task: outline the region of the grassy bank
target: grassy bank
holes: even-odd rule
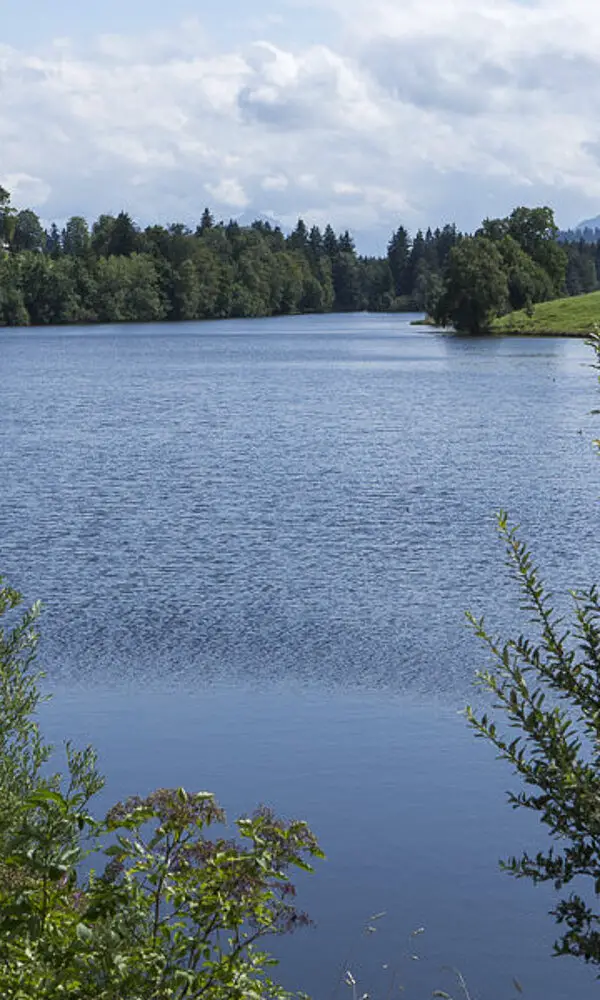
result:
[[[568,336],[585,336],[591,332],[595,324],[600,322],[600,292],[599,292],[541,303],[535,306],[532,317],[524,311],[514,312],[496,320],[493,325],[493,331],[499,333],[518,333],[542,336],[546,334]]]

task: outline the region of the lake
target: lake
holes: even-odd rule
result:
[[[320,998],[349,995],[339,971],[351,967],[362,992],[384,997],[394,968],[411,999],[454,987],[447,965],[462,969],[475,999],[511,1000],[516,976],[528,997],[561,1000],[592,995],[594,976],[571,961],[552,959],[551,894],[499,873],[498,858],[541,843],[539,826],[506,806],[509,770],[467,730],[460,711],[474,697],[473,673],[487,658],[464,624],[464,609],[486,612],[490,625],[514,632],[520,611],[494,528],[494,510],[508,507],[558,592],[597,580],[599,467],[591,440],[598,435],[598,391],[589,348],[576,339],[465,339],[410,325],[411,316],[345,315],[194,324],[3,331],[0,335],[1,399],[0,569],[14,586],[44,602],[41,655],[55,699],[43,709],[46,731],[59,742],[66,736],[98,746],[107,780],[104,802],[169,784],[214,791],[231,816],[266,801],[281,813],[308,818],[328,855],[313,877],[302,881],[300,899],[318,926],[277,944],[284,983]],[[363,933],[371,915],[383,911],[376,935]]]

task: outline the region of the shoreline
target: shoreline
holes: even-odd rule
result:
[[[539,338],[548,337],[555,337],[569,339],[585,339],[589,337],[591,331],[568,331],[546,330],[498,329],[492,328],[489,332],[479,335],[485,337],[535,337]],[[465,333],[461,334],[452,327],[441,327],[429,320],[423,319],[410,322],[410,326],[423,327],[427,327],[432,330],[451,335],[468,336],[472,335]]]
[[[266,320],[284,320],[292,318],[356,315],[393,316],[403,317],[418,314],[418,310],[363,310],[359,311],[345,310],[326,310],[243,316],[233,316],[203,317],[188,319],[161,318],[148,320],[140,319],[114,320],[86,320],[55,323],[0,324],[0,335],[6,331],[28,331],[32,330],[85,328],[108,327],[153,326],[206,324],[228,322],[262,322]]]

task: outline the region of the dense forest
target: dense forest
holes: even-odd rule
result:
[[[392,233],[385,257],[360,256],[349,231],[337,235],[331,226],[308,228],[301,218],[290,234],[263,220],[244,227],[233,221],[216,221],[206,208],[194,230],[181,223],[140,228],[126,212],[100,216],[90,227],[84,217],[74,216],[60,230],[55,224],[46,230],[33,210],[13,208],[9,193],[0,187],[0,325],[18,325],[235,318],[336,311],[424,311],[442,321],[455,323],[456,313],[448,299],[448,284],[461,258],[473,237],[465,237],[454,224],[412,235],[401,225]],[[493,310],[498,313],[548,298],[595,290],[600,286],[600,240],[568,239],[561,243],[549,209],[517,209],[508,220],[487,220],[476,236],[479,256],[486,239],[494,244],[487,268],[510,271],[508,295],[495,295]],[[555,246],[555,273],[535,271],[540,265],[526,239],[510,221],[519,213],[545,213],[542,223],[544,246]]]

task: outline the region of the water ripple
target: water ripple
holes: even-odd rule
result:
[[[455,340],[410,327],[403,317],[346,316],[275,321],[5,333],[0,337],[3,415],[0,443],[4,476],[0,497],[0,566],[14,584],[46,603],[43,652],[48,671],[56,679],[200,680],[238,676],[272,681],[290,678],[310,684],[379,687],[463,696],[478,662],[478,652],[462,623],[465,607],[495,609],[502,625],[514,612],[490,515],[502,504],[523,522],[546,567],[568,586],[591,579],[598,557],[596,523],[598,470],[591,449],[596,388],[585,346],[574,341]]]

